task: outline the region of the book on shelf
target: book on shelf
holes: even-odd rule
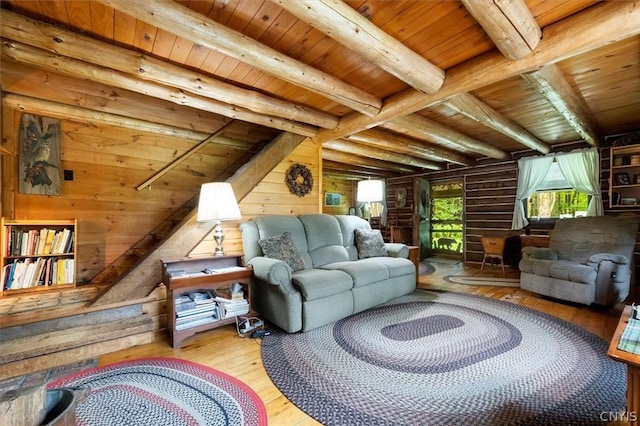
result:
[[[52,229],[48,229],[47,231],[47,235],[45,239],[45,245],[44,243],[42,254],[49,254],[51,253],[51,249],[55,235],[56,235],[56,231]]]
[[[24,230],[22,226],[5,225],[5,234],[7,239],[3,251],[5,257],[12,256],[32,256],[58,254],[72,253],[75,235],[75,231],[69,228],[64,228],[61,230],[46,228]]]
[[[31,288],[41,286],[49,286],[61,284],[72,284],[75,279],[75,259],[58,258],[60,259],[39,257],[37,258],[27,258],[22,260],[16,259],[11,263],[5,265],[2,271],[2,279],[3,289],[8,290]]]
[[[176,318],[176,324],[182,324],[190,322],[194,322],[202,318],[209,318],[218,319],[218,314],[217,309],[212,310],[210,309],[198,313],[194,313],[186,316],[181,316]]]
[[[206,324],[212,323],[218,321],[218,320],[212,317],[207,317],[209,318],[203,318],[193,321],[185,323],[180,324],[176,324],[175,329],[178,331]]]
[[[188,309],[183,309],[178,311],[176,307],[176,318],[184,317],[188,317],[197,314],[205,312],[217,312],[217,305],[214,303],[210,304],[202,305],[192,308]]]
[[[214,299],[219,303],[222,318],[227,318],[235,316],[244,315],[250,312],[250,307],[248,302],[245,298],[235,300],[218,296]]]
[[[212,304],[216,301],[214,299],[216,294],[211,290],[199,290],[197,291],[189,292],[188,294],[191,299],[196,305],[207,304]]]
[[[174,298],[175,310],[175,329],[178,331],[217,321],[221,318],[220,312],[218,304],[214,299],[215,295],[212,290],[197,290],[184,293]]]

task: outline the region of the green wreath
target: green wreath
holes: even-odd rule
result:
[[[311,171],[304,165],[295,163],[286,171],[285,181],[291,193],[301,197],[311,192],[313,184],[313,177]]]

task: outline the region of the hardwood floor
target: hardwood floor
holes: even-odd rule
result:
[[[168,336],[162,334],[155,342],[108,354],[98,359],[98,364],[102,365],[130,359],[161,356],[182,358],[208,366],[232,375],[252,387],[263,400],[267,409],[270,425],[316,425],[320,424],[300,410],[284,397],[271,381],[263,368],[260,353],[260,339],[239,338],[234,326],[226,326],[185,339],[181,348],[174,349],[170,346]],[[480,276],[487,277],[503,277],[499,266],[486,266],[482,274],[479,265],[456,264],[448,262],[431,262],[437,271],[429,275],[419,277],[419,288],[441,291],[461,292],[505,300],[545,312],[580,326],[608,341],[612,338],[620,315],[625,305],[620,304],[609,309],[598,309],[550,300],[515,287],[479,286],[456,284],[445,281],[444,277],[450,275]],[[507,277],[518,278],[520,274],[515,269],[507,268]],[[634,286],[630,300],[638,301],[638,286]]]

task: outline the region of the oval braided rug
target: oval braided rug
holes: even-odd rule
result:
[[[130,425],[134,426],[203,425],[227,426],[248,425],[262,426],[267,424],[266,408],[258,395],[244,383],[224,373],[200,364],[179,359],[162,357],[126,361],[82,371],[60,379],[47,385],[49,389],[62,388],[73,388],[80,396],[76,409],[76,424],[87,426],[108,425]]]
[[[312,417],[327,425],[575,425],[602,424],[601,414],[622,411],[625,405],[626,370],[624,366],[609,359],[606,354],[608,345],[604,340],[574,325],[546,314],[510,303],[466,294],[419,291],[307,333],[290,334],[275,332],[263,340],[262,349],[263,362],[271,379],[287,398]]]

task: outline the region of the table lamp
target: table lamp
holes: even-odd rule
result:
[[[222,245],[224,238],[224,234],[221,222],[225,220],[236,220],[241,219],[241,214],[231,184],[224,182],[213,182],[202,184],[200,193],[197,216],[197,221],[215,221],[214,232],[214,236],[217,246],[214,253],[215,257],[224,255],[224,251]]]
[[[364,180],[358,182],[357,191],[357,201],[362,202],[375,202],[382,201],[383,197],[383,184],[382,180]]]
[[[357,202],[365,202],[365,210],[368,217],[370,215],[371,205],[370,203],[375,202],[379,202],[383,200],[383,180],[364,180],[358,182],[357,189]]]

